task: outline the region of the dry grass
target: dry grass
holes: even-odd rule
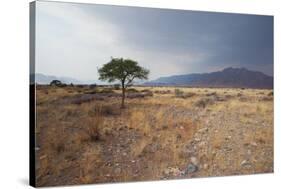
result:
[[[67,184],[94,183],[159,179],[168,178],[180,178],[177,172],[175,177],[172,172],[184,171],[190,162],[190,158],[194,156],[198,162],[197,172],[192,175],[186,175],[183,177],[191,177],[256,173],[273,171],[273,92],[268,90],[240,89],[214,89],[159,87],[143,87],[131,88],[129,93],[135,97],[126,99],[126,109],[120,109],[120,99],[118,95],[108,96],[112,93],[118,94],[122,91],[117,89],[81,87],[74,86],[65,88],[37,87],[37,124],[36,132],[37,146],[41,148],[36,153],[37,181],[39,186],[45,186]],[[93,98],[80,104],[64,103],[66,99],[85,94],[100,94],[105,99],[101,100]]]

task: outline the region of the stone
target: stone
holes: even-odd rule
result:
[[[206,145],[207,143],[204,141],[200,141],[202,142],[198,143],[198,147],[202,147]]]
[[[189,164],[188,165],[185,172],[186,174],[190,174],[196,172],[198,169],[199,168],[195,165],[191,163]]]
[[[205,163],[203,166],[203,169],[206,169],[204,170],[208,169],[209,165],[208,167],[208,164]]]
[[[194,138],[194,141],[198,142],[202,140],[199,138]]]
[[[200,133],[203,133],[208,132],[208,128],[206,127],[204,128],[203,128],[197,131]]]
[[[177,134],[177,138],[178,140],[182,138],[183,137],[179,134]]]
[[[183,173],[178,169],[180,168],[174,167],[169,167],[167,168],[163,171],[165,175],[179,176]]]
[[[255,142],[251,142],[251,145],[255,147],[257,146],[257,143]]]
[[[244,167],[251,167],[251,163],[247,160],[243,160],[240,165]]]
[[[122,168],[118,167],[114,169],[114,173],[116,174],[120,174],[121,173],[121,169]]]
[[[199,163],[197,158],[195,157],[191,157],[190,160],[191,163],[195,165],[199,165],[197,164]]]

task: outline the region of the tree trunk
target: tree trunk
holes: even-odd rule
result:
[[[123,81],[122,83],[122,101],[121,108],[125,108],[124,102],[125,100],[125,86]]]

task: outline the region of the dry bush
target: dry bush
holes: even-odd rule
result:
[[[99,92],[97,88],[93,88],[95,89],[88,90],[83,93],[85,94],[95,94],[99,93]]]
[[[75,104],[79,104],[79,105],[83,103],[91,102],[93,100],[104,100],[104,96],[103,95],[95,94],[96,95],[92,94],[87,94],[79,95],[81,94],[77,95],[76,95],[72,97],[69,97],[64,100],[67,105],[68,103]]]
[[[49,141],[46,141],[47,146],[48,144],[47,148],[53,152],[55,153],[53,154],[60,154],[66,150],[66,144],[68,139],[67,136],[68,135],[64,132],[64,128],[60,126],[58,128],[54,129],[48,131],[49,139]]]
[[[175,89],[175,91],[174,92],[176,97],[180,97],[184,95],[184,91],[183,91],[179,89]]]
[[[130,93],[125,96],[130,99],[135,98],[144,98],[145,96],[145,94],[139,93]]]
[[[212,93],[207,93],[206,96],[216,96],[218,94],[215,92],[210,92]]]
[[[103,88],[98,92],[103,94],[106,93],[115,93],[113,89],[111,88]]]
[[[125,90],[127,91],[125,92],[130,93],[138,93],[139,91],[134,88],[130,88]]]
[[[147,91],[143,93],[145,94],[143,95],[148,96],[153,96],[153,92],[151,91]]]
[[[114,89],[115,90],[120,90],[120,84],[115,84],[113,85]]]
[[[152,91],[148,89],[144,89],[139,92],[144,92],[144,93],[148,92],[152,92]]]
[[[157,94],[171,94],[171,91],[169,90],[155,90],[154,93]]]
[[[273,97],[271,96],[265,96],[261,98],[260,101],[273,101]]]
[[[183,99],[188,98],[195,96],[197,94],[193,92],[188,92],[186,93],[183,91],[179,89],[175,89],[175,97],[178,98],[185,98]]]
[[[87,125],[84,131],[86,135],[82,135],[80,140],[83,141],[88,141],[92,142],[99,141],[101,138],[101,128],[103,127],[104,119],[102,116],[102,108],[100,107],[98,107],[93,110],[95,111],[89,111],[87,120],[84,121]]]
[[[268,93],[268,96],[273,96],[274,95],[273,91],[272,91]]]
[[[184,97],[187,98],[188,98],[192,97],[196,95],[196,93],[192,92],[188,92],[186,93],[185,93]]]
[[[242,97],[244,95],[242,93],[238,93],[237,96],[238,97]]]
[[[210,105],[214,104],[215,101],[214,98],[202,98],[196,102],[195,103],[194,105],[197,107],[201,108],[205,108],[207,105]]]
[[[119,106],[117,105],[112,104],[114,105],[104,104],[105,105],[97,104],[88,112],[92,115],[95,115],[110,116],[120,115],[121,113],[121,112],[120,108],[116,108]]]

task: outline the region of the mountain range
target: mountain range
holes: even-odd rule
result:
[[[176,86],[199,87],[212,87],[245,88],[268,89],[273,89],[273,77],[257,71],[252,71],[245,68],[234,68],[230,67],[219,71],[207,73],[197,73],[181,75],[174,75],[165,77],[161,77],[155,80],[149,81],[141,84],[140,82],[136,83],[140,85],[153,86]],[[97,81],[93,80],[89,81],[82,81],[74,78],[68,77],[60,77],[36,73],[35,76],[36,83],[43,84],[49,84],[53,80],[59,80],[67,84],[73,83],[74,84],[106,84],[106,82]]]
[[[144,83],[145,85],[154,86],[180,86],[201,87],[224,87],[245,88],[268,89],[273,89],[273,77],[264,74],[264,73],[256,71],[251,71],[245,68],[234,68],[230,67],[224,69],[220,71],[208,73],[203,73],[199,74],[199,73],[194,74],[178,75],[163,77]]]
[[[95,81],[82,81],[74,78],[68,77],[59,77],[50,75],[46,75],[41,73],[36,73],[35,75],[35,79],[36,83],[43,84],[51,84],[49,83],[53,80],[59,80],[64,83],[68,84],[72,83],[75,84],[92,84],[97,82]]]

